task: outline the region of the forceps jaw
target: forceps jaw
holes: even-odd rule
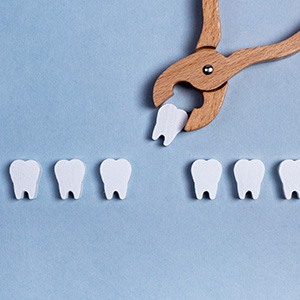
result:
[[[222,72],[224,72],[223,67],[226,63],[226,57],[214,49],[202,48],[196,52],[176,62],[166,69],[158,78],[155,83],[153,91],[153,102],[157,108],[173,95],[174,86],[178,83],[183,82],[187,82],[200,91],[208,91],[215,90],[222,86],[227,81],[223,79]]]
[[[226,82],[223,86],[218,89],[214,91],[206,92],[202,92],[204,101],[202,106],[199,108],[195,108],[191,113],[186,125],[184,129],[186,131],[192,131],[200,129],[208,125],[215,119],[218,114],[220,110],[227,91],[228,83]]]
[[[153,101],[156,107],[160,106],[174,94],[173,89],[176,84],[182,82],[187,82],[202,93],[203,97],[204,103],[201,107],[193,110],[185,127],[185,131],[190,131],[199,129],[211,123],[218,113],[222,105],[225,95],[227,87],[227,82],[223,82],[219,75],[226,58],[214,49],[202,48],[200,50],[193,54],[180,60],[169,67],[160,75],[155,83],[153,91]]]

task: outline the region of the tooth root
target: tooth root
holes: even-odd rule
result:
[[[286,199],[288,200],[292,199],[292,198],[294,191],[296,194],[296,196],[299,200],[299,192],[297,190],[290,186],[286,184],[284,185],[283,186],[284,194]]]
[[[156,124],[153,131],[152,138],[153,140],[157,140],[160,136],[164,136],[164,140],[163,145],[166,146],[170,145],[177,135],[183,129],[187,122],[188,117],[187,113],[183,110],[177,109],[177,107],[171,104],[166,104],[159,109],[157,117]]]
[[[202,189],[202,187],[197,187],[195,183],[195,190],[196,198],[199,200],[203,199],[203,196],[206,191],[205,189]]]
[[[115,191],[109,184],[105,184],[104,182],[104,191],[107,199],[110,200],[113,198],[113,195]]]
[[[80,198],[82,193],[82,184],[80,185],[76,185],[73,187],[73,191],[72,191],[74,198],[75,200],[76,198],[76,200]]]
[[[69,195],[69,191],[70,193],[69,189],[65,188],[67,187],[61,187],[63,186],[59,185],[59,190],[61,198],[61,199],[65,200],[68,199]]]
[[[213,186],[210,188],[209,195],[210,199],[214,200],[216,198],[217,192],[217,186]]]
[[[290,200],[292,197],[293,190],[289,188],[288,189],[285,185],[284,187],[284,191],[285,197],[287,200]],[[299,199],[299,196],[298,197]]]
[[[154,129],[152,136],[152,139],[155,140],[156,140],[162,135],[160,131],[159,132],[159,127],[157,126],[155,126]]]
[[[204,193],[207,192],[209,196],[210,199],[213,200],[216,198],[218,186],[216,185],[211,185],[208,191],[208,188],[204,188],[202,185],[203,184],[199,185],[198,186],[195,182],[195,188],[196,198],[200,200],[203,199]]]
[[[116,192],[121,200],[124,200],[126,198],[127,190],[127,184],[125,187],[113,188],[108,184],[104,184],[104,188],[105,194],[107,199],[110,200],[113,198],[113,194]]]
[[[244,186],[238,183],[237,184],[238,195],[240,199],[244,200],[246,196],[246,193],[249,191],[247,190],[246,190]]]
[[[260,197],[259,196],[260,190],[255,190],[251,192],[252,196],[253,199],[256,200]]]
[[[173,136],[175,137],[168,135],[170,134],[167,134],[164,139],[163,145],[166,147],[170,145],[172,143],[176,136]]]
[[[254,200],[258,199],[259,195],[259,191],[257,192],[253,191],[248,187],[246,187],[242,184],[237,183],[239,184],[237,184],[238,188],[238,194],[240,199],[244,200],[246,198],[246,194],[249,193],[251,194],[251,196]]]
[[[204,192],[208,192],[210,199],[215,199],[217,194],[218,184],[220,180],[222,172],[222,166],[219,161],[213,159],[209,160],[197,160],[192,164],[191,171],[195,187],[196,199],[202,199]]]
[[[293,192],[297,192],[297,197],[299,200],[300,184],[300,160],[286,160],[282,162],[281,163],[279,167],[279,172],[280,178],[282,182],[285,196],[286,199],[291,199],[292,197]]]
[[[234,173],[237,184],[238,194],[240,199],[245,199],[247,192],[250,192],[253,199],[258,199],[260,192],[261,184],[264,177],[265,169],[263,162],[259,160],[247,160],[244,159],[237,161],[234,167]]]
[[[121,186],[118,188],[118,192],[117,190],[120,199],[123,200],[126,198],[127,190],[128,186],[127,185],[125,186]]]
[[[29,199],[35,199],[37,195],[38,190],[38,186],[41,173],[41,167],[39,163],[33,160],[26,160],[28,161],[20,160],[16,160],[11,163],[9,170],[10,175],[14,186],[14,191],[16,199],[23,199],[25,192],[27,192]]]
[[[76,200],[80,199],[82,191],[82,184],[78,186],[69,187],[64,185],[59,185],[59,191],[62,199],[65,200],[69,198],[70,194],[71,193]]]
[[[61,160],[56,163],[54,169],[56,177],[58,182],[60,195],[63,200],[69,198],[69,194],[72,193],[75,199],[79,199],[81,196],[83,188],[83,183],[86,172],[86,168],[84,163],[80,160],[76,159],[70,160]]]
[[[29,199],[33,199],[36,198],[36,192],[37,192],[35,187],[28,187],[26,192],[27,192]]]
[[[23,199],[24,199],[24,195],[25,191],[18,190],[15,186],[14,189],[15,198],[18,200]]]
[[[109,200],[113,198],[114,192],[117,192],[121,200],[125,199],[127,194],[128,184],[131,174],[132,169],[130,164],[127,160],[123,159],[116,160],[112,159],[106,159],[101,163],[100,168],[100,173],[102,180],[104,184],[104,189],[106,197]]]
[[[293,196],[293,193],[295,193],[297,198],[300,199],[299,192],[298,192],[294,189],[290,187],[286,187],[285,185],[284,189],[284,193],[285,197],[287,200],[291,200]]]

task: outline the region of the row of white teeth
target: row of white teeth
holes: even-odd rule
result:
[[[40,164],[34,160],[14,160],[10,166],[9,171],[13,184],[16,199],[23,199],[26,192],[29,199],[33,199],[37,197],[38,187],[42,171]],[[70,160],[61,160],[56,163],[54,167],[55,176],[58,182],[60,195],[62,199],[67,199],[71,194],[76,200],[81,197],[86,170],[85,164],[81,160],[75,159]],[[238,195],[240,199],[245,199],[247,194],[254,199],[258,199],[265,172],[265,167],[262,161],[256,159],[250,160],[243,159],[236,162],[234,166],[233,171],[237,184]],[[115,192],[118,194],[120,199],[126,199],[128,184],[132,170],[130,163],[124,159],[115,160],[113,159],[106,159],[101,163],[99,171],[104,185],[105,194],[107,199],[112,199]],[[206,192],[210,199],[215,199],[217,194],[218,186],[222,173],[222,166],[220,162],[214,159],[207,160],[199,159],[192,164],[191,171],[192,177],[194,182],[196,198],[201,200]],[[285,197],[287,199],[291,199],[294,192],[299,199],[300,197],[300,160],[284,160],[279,167],[279,173],[283,186]]]
[[[248,196],[254,199],[258,199],[265,172],[265,167],[262,161],[256,159],[250,160],[243,159],[236,162],[234,166],[233,171],[237,184],[238,195],[240,199],[244,199]],[[210,199],[215,199],[217,194],[218,185],[221,178],[222,170],[222,166],[219,161],[213,159],[208,160],[197,160],[192,164],[191,171],[195,187],[196,199],[202,199],[205,193],[207,193]],[[279,166],[279,175],[283,186],[284,194],[286,199],[291,199],[294,192],[297,198],[300,199],[300,160],[283,160]]]
[[[233,170],[237,185],[238,194],[240,199],[245,199],[248,192],[253,199],[258,199],[260,192],[261,184],[263,180],[265,172],[265,168],[263,162],[259,160],[248,160],[242,159],[235,163]],[[214,159],[206,160],[201,159],[196,161],[192,164],[191,171],[192,177],[194,182],[196,198],[201,200],[206,192],[210,199],[215,199],[217,194],[218,185],[222,174],[222,166],[220,162]]]
[[[39,182],[41,177],[42,171],[41,165],[36,160],[14,160],[10,166],[9,171],[13,184],[16,199],[23,199],[26,192],[29,199],[33,199],[37,198]],[[81,160],[75,159],[70,160],[59,160],[54,167],[54,172],[58,183],[60,195],[62,199],[66,199],[73,195],[74,199],[78,199],[81,197],[83,189],[83,184],[86,173],[86,166]],[[127,160],[123,159],[116,160],[112,159],[106,159],[101,164],[99,170],[104,186],[105,195],[107,199],[112,199],[115,192],[118,194],[120,199],[125,199],[127,193],[128,183],[131,176],[131,165]]]

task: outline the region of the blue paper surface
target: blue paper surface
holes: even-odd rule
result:
[[[12,0],[0,2],[0,129],[0,299],[268,299],[300,299],[300,200],[284,201],[277,171],[278,163],[284,158],[300,159],[300,84],[300,54],[279,61],[252,66],[230,80],[227,94],[220,114],[210,126],[192,133],[181,133],[168,149],[150,140],[157,112],[152,103],[152,89],[155,79],[167,66],[192,52],[197,42],[202,26],[200,0],[120,1],[84,0]],[[238,49],[277,42],[299,30],[300,2],[295,0],[220,1],[222,37],[218,50],[227,55]],[[38,199],[15,201],[7,168],[13,159],[35,159],[41,163],[43,170]],[[133,171],[126,200],[105,201],[98,168],[104,158],[126,158],[132,163]],[[59,159],[81,158],[89,168],[81,200],[60,200],[53,170],[54,164]],[[241,158],[258,158],[266,164],[266,173],[259,200],[238,200],[232,170],[234,162]],[[215,158],[221,162],[224,170],[216,200],[196,201],[190,171],[191,162],[199,158]],[[171,102],[189,110],[197,104],[199,94],[179,86]]]

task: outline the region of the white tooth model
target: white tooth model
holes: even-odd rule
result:
[[[235,178],[237,182],[238,194],[240,199],[245,199],[247,191],[251,193],[253,199],[258,199],[260,193],[261,185],[264,177],[265,171],[265,167],[262,161],[256,159],[252,160],[247,160],[243,159],[238,161],[237,161],[234,167],[234,172]]]
[[[298,199],[300,198],[300,160],[285,160],[280,164],[279,169],[279,173],[283,186],[285,197],[287,199],[291,199],[292,197],[292,193],[296,191]]]
[[[220,180],[222,172],[222,166],[219,161],[214,159],[206,160],[196,160],[192,165],[191,170],[192,176],[195,186],[196,199],[202,199],[204,192],[208,192],[210,199],[215,199],[217,194],[218,184]]]
[[[83,188],[83,183],[85,176],[86,172],[86,168],[84,163],[80,160],[76,159],[70,160],[59,160],[55,165],[54,169],[57,181],[58,181],[60,195],[63,200],[67,199],[72,192],[74,199],[79,199],[81,196]]]
[[[127,193],[129,178],[130,180],[132,170],[131,165],[127,160],[123,159],[116,160],[112,159],[106,159],[101,163],[100,168],[100,173],[102,180],[104,184],[104,189],[106,197],[108,200],[112,199],[114,192],[117,192],[121,200],[125,199]]]
[[[25,191],[28,195],[29,199],[33,199],[36,198],[38,191],[38,186],[41,175],[41,167],[39,163],[34,160],[26,160],[28,161],[20,160],[16,160],[11,163],[9,170],[10,175],[13,183],[15,196],[18,200],[24,198]]]
[[[152,137],[153,140],[157,140],[160,136],[164,136],[164,140],[163,145],[166,146],[170,145],[175,138],[179,132],[181,132],[184,127],[187,123],[188,115],[184,110],[179,109],[175,106],[171,104],[167,104],[159,108],[157,118]]]

